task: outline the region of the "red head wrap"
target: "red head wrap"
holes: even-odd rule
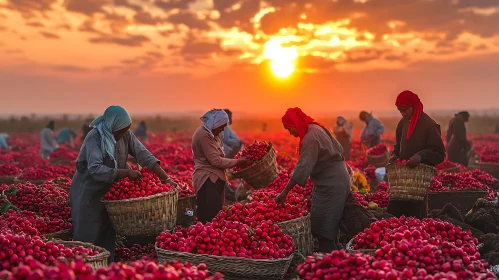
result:
[[[423,111],[423,105],[420,100],[417,94],[416,94],[411,91],[406,90],[406,91],[401,92],[398,96],[396,100],[396,106],[407,107],[413,107],[413,113],[411,117],[407,134],[406,139],[410,139],[411,136],[415,129],[416,125],[420,118]]]
[[[309,124],[315,124],[324,127],[323,125],[314,121],[314,119],[305,114],[300,108],[296,107],[297,108],[291,108],[287,110],[285,114],[282,118],[282,122],[284,126],[292,127],[297,129],[300,140],[300,144],[303,139],[307,133]]]

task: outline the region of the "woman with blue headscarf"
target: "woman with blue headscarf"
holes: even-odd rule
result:
[[[159,160],[147,150],[129,129],[132,121],[125,109],[119,106],[110,106],[105,111],[103,115],[95,119],[90,125],[93,129],[87,135],[82,145],[76,164],[76,172],[73,179],[70,191],[71,216],[74,229],[74,240],[88,242],[106,248],[111,254],[108,262],[114,261],[114,251],[116,234],[105,207],[101,199],[109,190],[115,181],[122,178],[138,179],[142,176],[139,171],[126,169],[128,154],[132,155],[140,165],[147,167],[156,173],[162,181],[172,183],[165,171],[161,168]]]
[[[225,158],[221,136],[220,135],[228,124],[229,118],[228,114],[223,110],[219,109],[213,109],[205,114],[201,119],[203,123],[196,131],[192,138],[192,148],[194,165],[194,169],[192,182],[196,192],[197,198],[197,211],[198,219],[203,223],[211,221],[223,207],[225,198],[225,186],[227,175],[225,170],[236,166],[240,166],[247,163],[247,159],[243,158],[237,159],[233,159]]]

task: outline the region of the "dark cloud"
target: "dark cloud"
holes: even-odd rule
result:
[[[134,20],[136,23],[148,25],[156,25],[156,24],[164,22],[166,20],[157,17],[153,17],[150,13],[146,12],[137,12],[134,17]]]
[[[95,28],[94,29],[94,24],[93,20],[89,19],[87,19],[82,23],[78,29],[81,32],[97,33],[101,33]]]
[[[477,50],[487,50],[488,48],[489,47],[484,44],[482,44],[480,45],[475,47],[474,49]]]
[[[127,0],[114,0],[114,4],[117,6],[120,6],[128,8],[133,10],[137,12],[143,11],[143,9],[142,7],[138,5],[132,4]]]
[[[213,55],[222,56],[233,56],[243,53],[239,50],[233,50],[235,49],[228,50],[224,50],[221,46],[221,40],[211,41],[200,39],[195,37],[194,34],[190,33],[183,46],[178,49],[178,53],[183,56],[186,61],[191,62],[195,62],[201,59],[209,58]],[[175,50],[177,48],[171,47]]]
[[[135,59],[124,59],[126,60],[121,60],[120,63],[125,64],[135,64],[139,63],[139,60]]]
[[[59,35],[49,32],[43,31],[42,31],[39,33],[46,38],[49,39],[61,39]]]
[[[50,68],[53,70],[63,72],[88,72],[88,69],[82,67],[70,65],[55,65]]]
[[[8,30],[8,28],[4,26],[0,26],[0,32],[4,32]]]
[[[345,51],[344,54],[347,58],[341,62],[353,63],[361,63],[379,59],[385,52],[380,50],[372,49],[353,49],[351,50]]]
[[[95,38],[91,38],[89,41],[92,43],[99,44],[115,44],[123,46],[132,47],[139,47],[143,45],[145,43],[150,41],[150,39],[149,38],[142,35],[130,35],[126,37],[117,37],[108,35],[108,36],[104,35],[103,36]]]
[[[131,23],[125,16],[119,14],[113,13],[110,13],[106,14],[106,20],[110,27],[112,32],[115,33],[122,33],[127,26]]]
[[[248,32],[254,32],[253,24],[251,21],[254,17],[260,10],[261,5],[261,0],[243,0],[239,1],[227,0],[215,0],[214,3],[215,8],[220,12],[220,17],[217,21],[221,26],[227,28],[238,27],[242,30]],[[227,11],[226,10],[235,4],[239,4],[240,5],[239,9]]]
[[[168,21],[174,24],[183,24],[189,27],[189,28],[201,30],[209,30],[210,28],[207,22],[202,20],[198,19],[196,15],[188,11],[182,11],[182,12],[175,14],[172,15],[168,17]]]
[[[30,18],[34,17],[36,13],[44,13],[50,11],[53,4],[58,2],[58,0],[7,0],[7,8],[18,12],[25,18]]]
[[[103,6],[110,4],[112,4],[112,0],[66,0],[66,9],[69,11],[79,13],[90,16],[96,13],[103,12]]]
[[[37,28],[41,28],[46,26],[40,22],[29,22],[27,23],[26,24],[26,25]]]
[[[166,11],[169,11],[173,9],[182,9],[180,10],[188,9],[190,3],[193,3],[197,0],[155,0],[154,2],[156,6]]]
[[[72,31],[72,27],[68,24],[60,24],[62,25],[58,25],[57,28],[63,30]]]

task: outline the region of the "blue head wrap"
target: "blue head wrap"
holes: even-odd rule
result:
[[[203,127],[213,136],[212,130],[214,129],[222,126],[228,124],[229,120],[229,116],[228,115],[224,110],[218,109],[213,109],[205,114],[201,119],[203,122]]]
[[[101,136],[101,151],[104,158],[107,154],[115,163],[115,167],[118,167],[117,162],[114,156],[116,141],[112,133],[118,131],[127,127],[131,125],[131,118],[123,107],[119,106],[109,106],[105,111],[103,115],[96,118],[90,125],[91,128],[95,126]]]

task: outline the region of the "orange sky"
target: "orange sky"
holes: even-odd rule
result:
[[[499,2],[495,0],[270,0],[266,1],[254,0],[0,0],[0,115],[30,112],[45,113],[99,113],[110,104],[121,104],[134,113],[179,112],[205,110],[215,107],[226,107],[250,113],[280,114],[286,107],[295,106],[318,113],[365,110],[381,111],[392,110],[395,96],[400,91],[410,89],[418,93],[427,109],[475,109],[499,107]],[[286,73],[290,66],[296,70],[287,78],[278,78],[270,69],[270,64],[281,61]]]

